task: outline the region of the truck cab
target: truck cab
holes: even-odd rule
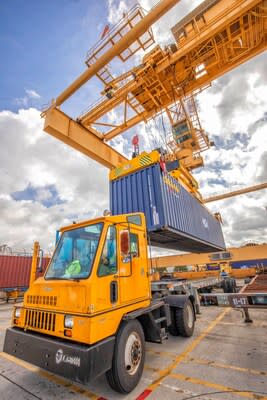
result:
[[[151,272],[148,260],[146,226],[144,214],[136,213],[114,216],[107,216],[65,227],[60,230],[61,235],[52,258],[44,276],[33,282],[25,295],[22,307],[15,307],[12,322],[12,327],[7,330],[4,346],[4,351],[40,367],[79,382],[85,383],[106,371],[109,383],[117,391],[127,393],[135,387],[141,376],[144,363],[144,340],[160,342],[167,337],[168,329],[178,335],[177,318],[187,326],[186,337],[193,333],[195,316],[193,299],[186,295],[171,296],[159,293],[152,299],[151,284]]]

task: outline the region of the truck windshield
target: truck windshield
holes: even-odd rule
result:
[[[103,226],[103,223],[97,223],[99,224],[89,225],[85,227],[70,230],[63,233],[61,237],[45,276],[45,279],[86,279],[90,274],[94,260]]]

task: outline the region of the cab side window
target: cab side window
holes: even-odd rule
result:
[[[139,257],[139,250],[138,235],[131,233],[130,234],[130,252],[132,257],[135,258],[135,257]]]
[[[117,272],[117,253],[116,232],[116,228],[113,226],[109,226],[106,237],[104,245],[102,252],[98,269],[98,276],[105,276],[113,274]]]

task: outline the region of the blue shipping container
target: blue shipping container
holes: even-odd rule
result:
[[[214,265],[216,264],[206,264],[207,270],[209,271],[220,270],[220,265],[218,264]]]
[[[267,259],[256,259],[254,260],[247,260],[232,262],[230,264],[233,269],[251,268],[256,267],[267,267]]]
[[[144,212],[146,219],[151,245],[178,250],[193,252],[207,252],[220,251],[225,249],[225,245],[220,222],[196,198],[186,191],[184,187],[168,174],[161,171],[159,164],[156,164],[110,182],[110,198],[111,210],[113,215],[136,212]]]

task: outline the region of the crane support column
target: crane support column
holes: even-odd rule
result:
[[[44,126],[44,131],[50,134],[65,143],[110,169],[111,169],[117,166],[121,163],[127,161],[127,158],[125,157],[105,143],[98,137],[94,133],[83,127],[78,123],[59,110],[55,108],[53,109],[49,109],[46,114]]]

